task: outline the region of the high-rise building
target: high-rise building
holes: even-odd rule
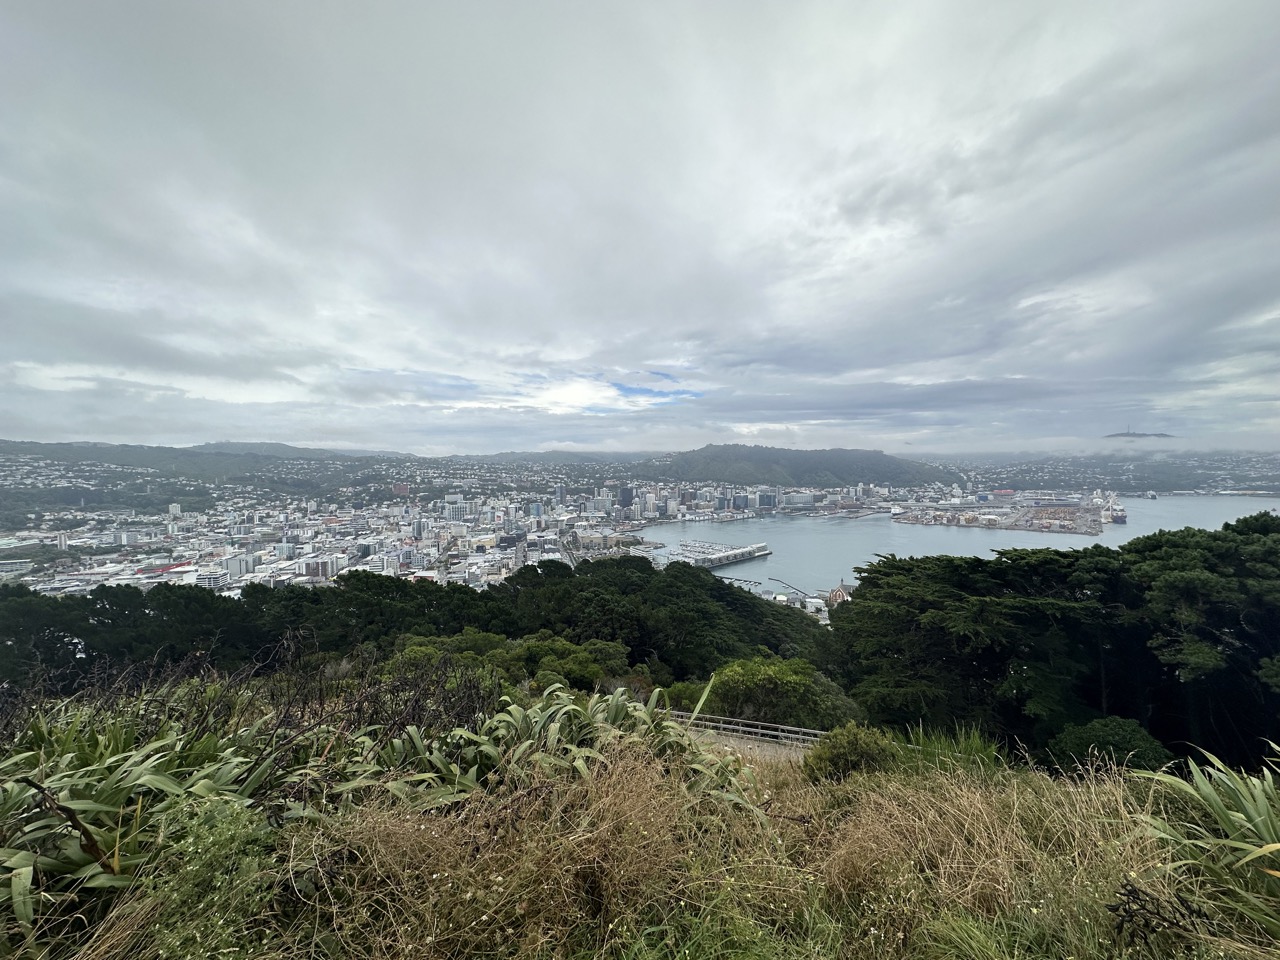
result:
[[[256,558],[250,554],[237,554],[226,558],[221,562],[230,577],[237,577],[253,572],[256,566]]]
[[[217,568],[201,569],[197,574],[196,585],[210,589],[221,589],[229,584],[230,575],[226,569]]]

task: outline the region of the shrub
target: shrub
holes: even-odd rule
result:
[[[540,693],[557,686],[564,687],[570,687],[569,681],[562,675],[550,670],[539,670],[536,675],[530,683],[530,690]]]
[[[1049,752],[1062,764],[1073,760],[1077,766],[1086,764],[1092,756],[1135,769],[1156,770],[1173,760],[1173,756],[1162,744],[1133,719],[1109,716],[1081,725],[1069,725],[1049,743]]]
[[[877,770],[890,765],[898,755],[898,747],[882,730],[851,722],[827,733],[806,753],[803,763],[804,774],[814,782],[843,780],[854,772]]]
[[[816,729],[829,730],[865,715],[840,687],[805,659],[759,658],[735,661],[718,668],[706,706],[707,712],[721,716]]]

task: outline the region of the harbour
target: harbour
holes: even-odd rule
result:
[[[742,547],[767,541],[771,554],[737,562],[725,569],[736,580],[766,584],[773,580],[788,582],[811,594],[825,593],[841,582],[853,582],[855,567],[864,566],[885,555],[918,556],[937,554],[992,557],[997,550],[1021,548],[1075,549],[1096,544],[1113,547],[1159,530],[1184,528],[1219,529],[1222,524],[1259,511],[1280,510],[1280,496],[1162,496],[1158,499],[1125,500],[1126,523],[1104,523],[1098,536],[1056,535],[1024,528],[974,525],[893,523],[884,511],[855,519],[814,515],[768,516],[715,526],[716,541]],[[635,530],[638,535],[676,545],[685,531],[706,530],[705,524],[664,523]],[[677,548],[659,545],[650,552],[661,563]]]

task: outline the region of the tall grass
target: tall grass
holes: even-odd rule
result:
[[[774,800],[769,808],[794,858],[822,877],[825,896],[864,948],[850,955],[870,957],[923,957],[940,955],[938,944],[951,943],[952,957],[984,956],[984,941],[1000,956],[1067,958],[1166,955],[1172,941],[1163,934],[1151,937],[1150,953],[1115,940],[1112,904],[1123,883],[1152,875],[1166,855],[1163,843],[1140,828],[1139,816],[1154,809],[1158,787],[1137,788],[1121,771],[1097,771],[1071,781],[1029,768],[930,766],[908,760],[902,768],[854,775],[841,784],[805,788],[793,764],[761,769],[761,785]]]
[[[554,687],[529,705],[479,698],[468,680],[436,675],[436,705],[402,684],[352,669],[341,676],[224,678],[198,674],[115,686],[102,694],[29,705],[21,715],[0,713],[8,753],[0,760],[0,954],[43,960],[187,957],[390,960],[535,957],[646,960],[751,957],[935,960],[1262,957],[1273,945],[1276,794],[1271,772],[1250,779],[1210,761],[1184,781],[1099,767],[1066,779],[1005,763],[994,746],[970,731],[914,731],[884,769],[857,772],[841,783],[810,783],[797,759],[759,757],[750,765],[671,720],[656,697],[644,703],[622,692],[585,698]]]
[[[580,702],[566,690],[552,689],[530,707],[507,703],[470,727],[435,730],[410,721],[422,715],[437,722],[449,712],[396,685],[353,687],[346,694],[299,697],[285,679],[227,681],[170,677],[128,695],[119,688],[41,705],[24,724],[9,722],[9,754],[0,760],[0,930],[5,951],[43,957],[51,945],[71,943],[98,925],[119,894],[135,889],[139,880],[164,875],[165,862],[219,801],[251,810],[266,823],[323,820],[391,795],[421,810],[453,805],[478,792],[519,790],[541,777],[592,779],[610,749],[635,747],[654,757],[692,800],[729,803],[749,811],[750,777],[735,758],[706,749],[659,709],[655,698],[640,704],[621,691]],[[445,706],[459,690],[437,673],[437,696]]]
[[[899,764],[920,770],[965,771],[972,773],[1001,771],[1007,766],[999,745],[984,735],[976,726],[958,725],[950,730],[926,727],[921,724],[907,727],[901,742]]]

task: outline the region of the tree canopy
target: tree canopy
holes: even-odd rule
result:
[[[1160,740],[1185,752],[1191,743],[1240,762],[1260,755],[1265,739],[1280,739],[1280,520],[1261,513],[1215,531],[1188,528],[1140,537],[1115,550],[1097,546],[1078,551],[1004,550],[991,559],[959,557],[886,558],[859,570],[860,582],[852,597],[833,612],[833,631],[815,654],[816,665],[844,684],[873,721],[890,725],[966,723],[1037,749],[1068,726],[1111,716],[1133,719]]]

